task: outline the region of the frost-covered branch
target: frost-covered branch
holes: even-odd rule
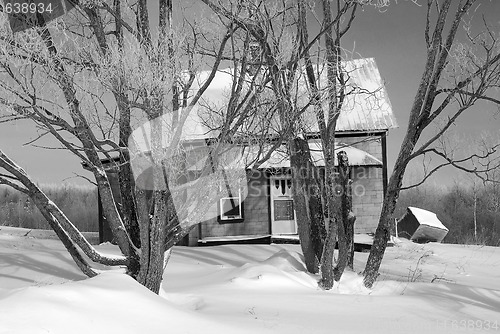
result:
[[[42,213],[46,216],[52,217],[49,222],[58,234],[63,233],[67,234],[75,244],[77,244],[88,257],[95,262],[107,265],[124,265],[128,262],[124,256],[106,256],[100,253],[92,246],[75,226],[71,222],[66,216],[43,192],[29,177],[24,170],[20,167],[3,152],[0,149],[0,166],[11,174],[14,179],[22,184],[26,188],[22,188],[14,186],[14,188],[27,194],[37,206]],[[6,182],[6,178],[1,178],[1,182],[10,186],[14,185],[10,182]]]

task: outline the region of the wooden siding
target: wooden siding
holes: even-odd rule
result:
[[[354,167],[352,172],[353,180],[352,188],[353,198],[353,211],[356,217],[355,228],[355,233],[374,233],[377,226],[381,211],[383,200],[383,169],[380,167]]]
[[[271,235],[269,192],[269,176],[266,172],[261,170],[247,176],[248,186],[248,195],[244,200],[244,221],[236,223],[226,222],[220,223],[217,219],[217,204],[210,209],[210,216],[214,217],[202,223],[193,229],[189,236],[189,245],[196,245],[201,238],[212,237],[261,235]],[[377,227],[383,201],[383,166],[354,166],[352,170],[353,186],[353,211],[356,216],[355,233],[373,233]],[[367,152],[382,161],[383,155],[382,141],[380,135],[369,136],[365,135],[355,136],[342,136],[338,139],[343,143]],[[119,202],[119,186],[116,173],[108,173],[113,192]],[[111,237],[107,225],[103,220],[102,211],[99,216],[102,236],[106,241]]]
[[[270,234],[268,178],[264,172],[258,172],[248,177],[248,195],[244,202],[244,221],[240,223],[219,223],[215,218],[201,224],[201,238],[246,235],[259,235]],[[383,201],[383,166],[354,166],[352,170],[353,186],[353,211],[356,216],[355,233],[374,233],[377,226]],[[368,136],[344,137],[339,139],[344,143],[365,151],[369,153],[378,159],[382,160],[382,141],[379,135]]]
[[[231,223],[230,221],[221,223],[215,218],[209,219],[201,224],[201,235],[197,236],[202,238],[211,237],[235,236],[254,235],[270,234],[268,194],[268,178],[264,172],[259,171],[248,176],[248,195],[244,200],[244,218],[243,222]]]

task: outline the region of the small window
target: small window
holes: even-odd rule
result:
[[[219,214],[218,218],[219,222],[230,223],[242,222],[244,218],[244,206],[241,199],[241,190],[238,190],[236,196],[230,197],[224,197],[219,200]]]
[[[274,203],[274,220],[277,221],[285,221],[294,220],[294,215],[293,200],[275,200]]]

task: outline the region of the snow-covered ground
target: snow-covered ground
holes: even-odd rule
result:
[[[317,289],[317,277],[306,273],[298,245],[231,245],[195,248],[175,247],[166,271],[161,295],[155,295],[118,270],[109,271],[89,280],[79,272],[59,241],[30,237],[11,229],[0,229],[0,333],[255,333],[425,333],[500,332],[500,248],[435,244],[420,245],[401,240],[387,250],[379,280],[372,290],[364,289],[360,275],[351,272],[347,273],[331,292]],[[367,257],[367,253],[356,253],[355,270],[361,272]],[[117,252],[114,246],[106,244],[98,246],[104,252]]]

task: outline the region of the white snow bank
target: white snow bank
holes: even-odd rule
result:
[[[259,288],[267,287],[265,288],[279,289],[286,286],[293,287],[305,287],[317,289],[317,277],[307,273],[300,255],[295,252],[293,254],[283,249],[261,262],[248,263],[227,273],[227,276],[232,283],[241,284],[248,287],[258,283]]]
[[[3,292],[0,296],[1,327],[4,333],[97,333],[101,332],[114,333],[223,333],[246,332],[195,313],[178,308],[173,304],[154,294],[128,276],[120,273],[106,272],[94,278],[83,281],[43,287],[32,287],[13,291],[9,293]]]
[[[346,272],[339,283],[329,292],[318,290],[316,283],[318,276],[306,274],[299,245],[229,245],[197,248],[175,247],[166,270],[160,296],[155,295],[124,274],[109,272],[92,279],[83,278],[60,242],[9,236],[5,238],[0,235],[0,333],[114,333],[127,334],[146,333],[150,334],[165,333],[271,333],[276,334],[387,333],[491,333],[500,330],[500,248],[441,244],[416,244],[402,239],[386,250],[380,277],[373,290],[364,289],[361,278],[357,273]],[[368,253],[355,253],[355,269],[358,273],[364,267]],[[113,252],[117,247],[110,245],[99,245],[100,251]]]

